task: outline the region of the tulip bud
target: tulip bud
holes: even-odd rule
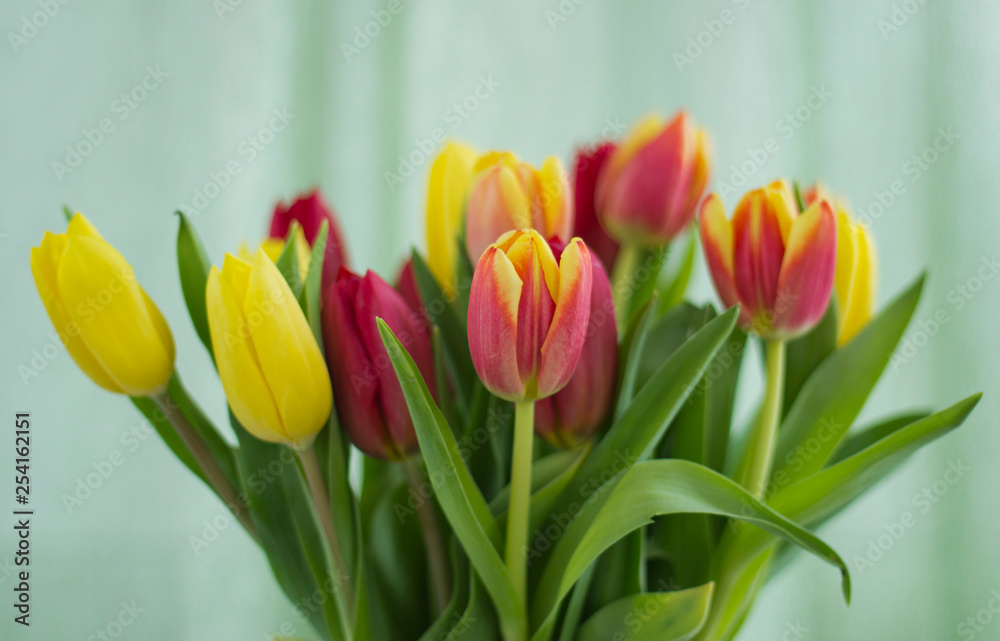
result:
[[[456,294],[456,268],[459,256],[459,244],[475,158],[475,151],[457,142],[448,142],[432,164],[429,178],[426,215],[427,219],[427,235],[428,265],[447,296],[452,299]]]
[[[280,202],[276,205],[270,226],[269,239],[283,241],[287,235],[293,221],[298,221],[308,245],[303,245],[300,238],[300,247],[309,248],[315,242],[324,221],[328,222],[328,235],[324,255],[323,274],[322,283],[327,284],[333,282],[342,267],[347,264],[346,246],[343,241],[343,235],[333,211],[325,202],[318,189],[304,196],[301,196],[290,205]],[[279,249],[273,254],[280,255]]]
[[[264,441],[286,444],[301,449],[309,446],[328,420],[332,405],[331,383],[319,346],[294,295],[274,262],[260,249],[250,264],[227,253],[221,271],[214,265],[210,271],[206,289],[206,305],[213,350],[220,377],[233,414],[250,433]]]
[[[374,272],[368,271],[364,278],[343,269],[336,282],[327,288],[324,298],[323,324],[327,355],[338,411],[342,424],[355,445],[366,454],[383,459],[402,460],[418,448],[414,426],[399,382],[379,333],[376,318],[384,320],[413,358],[432,394],[437,397],[430,336],[418,310],[412,309],[400,294]]]
[[[596,202],[596,189],[603,168],[616,147],[614,143],[608,142],[591,149],[578,149],[574,167],[574,235],[584,240],[591,252],[599,257],[605,266],[614,266],[620,246],[602,226],[597,215]]]
[[[301,226],[296,226],[296,256],[300,277],[305,278],[311,257],[310,252],[310,246],[305,236]],[[266,238],[257,249],[263,250],[273,262],[277,262],[285,247],[285,238]],[[250,249],[244,241],[239,247],[237,257],[244,262],[252,263],[256,252]]]
[[[805,212],[799,213],[791,190],[785,182],[779,182],[747,193],[738,205],[731,222],[726,219],[721,199],[713,193],[701,207],[701,238],[705,256],[717,291],[725,306],[740,305],[740,325],[766,339],[785,340],[805,333],[818,322],[827,308],[833,287],[837,249],[837,225],[831,204],[825,199],[816,200]]]
[[[487,388],[499,397],[515,402],[541,399],[556,393],[566,385],[576,368],[585,342],[590,311],[593,274],[589,250],[581,239],[572,239],[557,263],[550,245],[534,230],[508,232],[484,252],[476,268],[471,288],[468,327],[471,355],[476,371]]]
[[[539,171],[509,152],[490,152],[480,157],[474,167],[474,176],[466,216],[466,239],[469,255],[472,260],[478,260],[482,253],[502,235],[508,231],[524,229],[535,229],[545,238],[556,237],[564,241],[568,240],[572,227],[572,212],[566,174],[559,160],[554,157],[547,158]]]
[[[171,332],[159,310],[137,282],[133,270],[120,253],[106,241],[83,215],[76,213],[70,221],[64,234],[45,233],[39,247],[32,248],[30,262],[35,284],[49,317],[67,350],[80,369],[98,385],[108,391],[133,396],[152,396],[164,391],[174,368],[175,350]]]
[[[838,325],[838,345],[845,345],[870,321],[874,311],[877,280],[877,263],[875,246],[866,226],[856,222],[845,205],[829,197],[821,186],[815,185],[805,193],[806,202],[811,203],[818,199],[826,199],[834,204],[837,221],[837,252],[834,294],[837,303]]]
[[[707,133],[693,124],[685,112],[681,112],[665,127],[658,117],[651,117],[641,122],[615,150],[602,171],[597,190],[597,210],[605,229],[621,243],[642,246],[659,246],[667,244],[690,223],[707,184],[710,167]]]
[[[601,427],[612,407],[618,370],[618,350],[617,327],[611,287],[607,273],[600,260],[592,255],[592,274],[593,279],[590,311],[586,336],[579,362],[574,373],[566,386],[554,395],[537,403],[535,407],[535,432],[557,447],[572,447],[587,440]],[[553,242],[553,250],[558,260],[563,248]]]

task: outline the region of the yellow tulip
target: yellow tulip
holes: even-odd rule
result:
[[[835,281],[835,294],[838,312],[838,344],[843,345],[850,341],[869,321],[873,314],[875,303],[877,276],[876,256],[874,243],[865,226],[856,222],[842,205],[837,204],[838,246]]]
[[[152,396],[163,392],[174,369],[175,349],[171,332],[159,310],[137,282],[132,269],[121,254],[105,241],[93,225],[79,212],[69,222],[65,234],[46,233],[39,247],[32,248],[30,262],[37,289],[49,316],[67,350],[79,367],[99,386],[112,392],[134,396]]]
[[[261,248],[249,264],[227,253],[221,271],[213,265],[207,282],[206,304],[215,360],[232,411],[243,426],[256,437],[266,441],[287,444],[300,449],[308,447],[327,421],[332,407],[332,392],[329,374],[320,349],[308,323],[292,292],[272,260]]]
[[[464,216],[476,155],[472,149],[456,142],[448,142],[433,163],[430,172],[426,213],[427,227],[428,265],[447,296],[454,297],[456,293],[456,266],[459,254],[458,241],[462,232]]]

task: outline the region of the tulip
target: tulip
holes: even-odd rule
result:
[[[665,125],[655,116],[642,121],[615,150],[602,170],[597,187],[597,211],[603,225],[615,239],[625,245],[652,247],[666,245],[691,222],[708,181],[710,164],[707,134],[692,123],[686,113],[681,112]]]
[[[304,279],[306,275],[311,257],[309,244],[301,226],[296,225],[296,259],[300,277]],[[276,263],[285,247],[285,238],[266,238],[257,249],[263,250],[272,261]],[[239,247],[238,256],[244,262],[251,263],[256,252],[251,250],[244,241]]]
[[[469,256],[475,260],[503,234],[509,231],[531,228],[538,231],[545,238],[557,238],[567,242],[572,228],[572,211],[566,173],[556,157],[547,158],[540,169],[536,169],[509,152],[490,152],[480,157],[474,167],[474,176],[466,214],[466,239]]]
[[[317,189],[306,195],[300,197],[290,205],[280,202],[276,205],[270,226],[269,237],[273,241],[284,241],[294,220],[299,223],[309,247],[315,242],[324,221],[328,224],[328,235],[325,247],[322,282],[326,285],[334,281],[341,268],[347,264],[346,246],[343,241],[343,235],[333,211],[326,203]]]
[[[476,155],[472,149],[456,142],[448,142],[431,165],[428,189],[426,216],[427,220],[427,236],[428,264],[449,300],[456,295],[456,267],[458,263],[464,216]]]
[[[845,345],[870,321],[874,311],[877,279],[877,262],[874,241],[869,235],[867,226],[856,222],[845,205],[829,198],[821,186],[817,185],[806,192],[805,196],[807,204],[824,197],[834,203],[837,220],[837,254],[834,284],[834,297],[837,303],[838,325],[838,345]]]
[[[136,397],[157,396],[164,392],[174,369],[175,348],[171,332],[159,310],[137,282],[132,268],[115,248],[106,242],[94,226],[79,212],[70,221],[64,234],[45,233],[39,247],[32,247],[30,261],[35,284],[48,314],[69,354],[84,373],[99,386],[109,391]]]
[[[614,143],[608,142],[590,149],[578,149],[574,166],[574,235],[584,240],[591,252],[599,257],[605,266],[613,266],[619,251],[619,245],[601,225],[597,214],[596,203],[596,191],[599,178],[607,160],[616,148]]]
[[[554,395],[536,403],[536,433],[558,447],[570,448],[589,439],[605,421],[613,404],[618,368],[618,350],[617,329],[611,287],[607,273],[600,260],[592,255],[592,268],[593,280],[588,330],[578,366],[568,384]],[[561,247],[552,244],[557,260],[561,253]]]
[[[558,263],[550,246],[535,230],[508,232],[485,251],[476,268],[471,289],[468,328],[473,364],[484,384],[496,395],[511,401],[537,400],[554,394],[566,385],[577,366],[586,336],[591,305],[592,271],[590,252],[580,239],[571,240]]]
[[[214,354],[220,377],[233,414],[250,433],[264,441],[286,444],[300,450],[307,449],[328,420],[332,405],[331,384],[320,348],[294,295],[274,263],[263,250],[259,250],[249,264],[227,253],[221,271],[214,265],[210,271],[206,289],[206,306]]]
[[[787,340],[808,331],[820,320],[829,303],[834,280],[837,251],[837,226],[832,207],[827,199],[819,199],[799,214],[791,189],[782,181],[769,186],[748,192],[739,203],[731,222],[726,219],[721,199],[713,193],[703,204],[701,215],[701,238],[705,256],[717,291],[726,306],[740,305],[740,323],[744,328],[770,340]]]
[[[329,368],[334,384],[334,392],[341,421],[353,443],[366,454],[383,459],[402,460],[417,449],[416,435],[403,392],[378,331],[376,318],[383,319],[407,349],[417,365],[432,394],[437,396],[430,336],[418,310],[412,309],[400,294],[374,272],[368,271],[363,277],[343,269],[337,280],[325,291],[323,325]]]

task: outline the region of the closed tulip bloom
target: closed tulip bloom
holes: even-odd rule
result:
[[[131,267],[117,250],[104,240],[95,227],[78,212],[70,221],[65,234],[45,233],[39,247],[32,248],[30,262],[36,286],[50,319],[67,350],[80,369],[98,385],[108,391],[133,396],[152,396],[163,392],[174,369],[175,349],[171,332],[159,310],[138,283]]]
[[[468,252],[471,259],[477,261],[485,250],[507,231],[529,229],[537,230],[544,238],[557,238],[568,241],[572,228],[572,211],[566,173],[556,157],[547,158],[539,170],[508,152],[489,152],[478,159],[474,167],[473,183],[467,208],[465,232]]]
[[[324,254],[323,275],[322,282],[326,284],[334,281],[341,268],[347,265],[347,255],[344,237],[333,211],[326,203],[318,189],[301,196],[290,205],[280,202],[276,205],[269,230],[269,243],[278,245],[279,249],[267,253],[278,255],[293,221],[298,222],[308,243],[306,250],[315,242],[324,221],[328,223],[328,235]]]
[[[805,193],[806,203],[824,198],[834,203],[838,233],[836,271],[834,285],[834,296],[837,303],[838,325],[838,345],[845,345],[870,321],[874,311],[877,280],[877,259],[874,241],[871,237],[867,226],[856,222],[845,205],[830,198],[822,186],[816,185]]]
[[[572,447],[589,439],[603,424],[612,407],[618,370],[618,348],[617,329],[611,287],[607,273],[600,260],[592,255],[592,269],[593,279],[590,312],[586,337],[579,362],[573,375],[565,387],[554,395],[537,403],[535,407],[535,432],[557,447]],[[556,259],[562,252],[558,246],[553,246]]]
[[[806,332],[818,322],[828,307],[834,280],[837,251],[837,224],[830,201],[819,199],[799,214],[791,189],[783,181],[747,193],[736,208],[732,221],[727,220],[721,199],[713,193],[703,204],[701,212],[701,236],[704,253],[717,291],[725,306],[741,305],[740,323],[746,329],[770,340],[786,340]]]
[[[570,379],[578,364],[586,337],[591,305],[593,274],[590,252],[580,239],[573,239],[557,261],[549,244],[534,230],[508,232],[484,252],[476,268],[471,289],[468,328],[471,353],[475,369],[488,389],[501,398],[515,402],[539,400],[558,392]]]
[[[227,253],[221,271],[214,265],[210,271],[206,291],[206,305],[213,350],[220,377],[233,414],[248,431],[261,440],[289,445],[299,449],[307,448],[328,420],[332,405],[332,394],[329,376],[320,348],[294,295],[274,263],[263,250],[259,250],[249,264]]]
[[[354,444],[366,454],[383,459],[402,460],[418,448],[416,434],[403,392],[379,333],[376,318],[383,319],[413,358],[432,394],[437,395],[430,335],[417,310],[412,309],[395,289],[370,270],[363,277],[342,269],[337,281],[327,289],[324,298],[323,324],[328,364],[333,381],[338,413],[342,424]]]
[[[607,142],[590,149],[578,149],[574,165],[574,236],[579,237],[585,242],[593,254],[597,255],[605,266],[614,266],[620,247],[618,243],[608,234],[599,221],[596,206],[596,193],[598,181],[606,162],[617,147],[613,142]]]
[[[456,142],[448,142],[433,162],[429,177],[426,212],[428,265],[448,298],[456,295],[456,267],[458,263],[464,218],[476,154],[471,148]]]
[[[601,174],[597,190],[597,210],[603,225],[615,239],[624,244],[649,247],[667,244],[692,221],[707,184],[710,167],[708,135],[694,124],[685,112],[681,112],[665,125],[655,116],[642,121],[621,143],[611,156]]]

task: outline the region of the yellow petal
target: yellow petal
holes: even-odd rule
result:
[[[285,246],[285,241],[281,238],[268,238],[259,246],[273,262],[277,262]],[[240,247],[239,258],[246,263],[251,263],[256,253],[252,251],[244,244]]]
[[[259,364],[251,336],[251,328],[243,313],[243,298],[250,271],[249,266],[227,254],[222,273],[214,265],[210,271],[206,289],[206,308],[216,364],[230,407],[238,420],[255,437],[270,442],[291,444],[291,440],[285,430],[272,395]]]
[[[82,339],[107,373],[125,393],[134,396],[147,396],[163,391],[173,370],[174,352],[172,339],[165,342],[164,335],[169,336],[169,331],[161,316],[154,320],[150,315],[147,297],[138,284],[131,268],[122,256],[110,245],[93,235],[68,234],[65,250],[56,275],[57,291],[70,319],[78,325]]]
[[[567,243],[571,232],[572,224],[570,212],[567,175],[559,159],[555,157],[547,157],[537,174],[541,188],[542,207],[545,225],[544,231],[547,237],[557,237]]]
[[[244,313],[251,327],[252,340],[260,366],[272,395],[286,433],[293,442],[300,446],[307,446],[326,423],[332,407],[332,389],[326,364],[309,324],[295,297],[274,263],[261,250],[256,257],[252,266],[244,308]]]
[[[774,182],[767,187],[768,201],[776,214],[783,243],[787,245],[793,222],[797,216],[798,209],[794,193],[788,182],[783,179]]]
[[[475,156],[473,150],[459,143],[449,142],[431,165],[427,201],[427,233],[428,265],[449,299],[455,297],[456,279],[455,272],[459,248],[458,240],[461,234],[463,218]]]
[[[527,229],[531,227],[532,220],[530,200],[523,184],[518,175],[516,169],[503,165],[499,170],[496,178],[499,185],[499,189],[504,205],[504,209],[508,214],[514,229]]]
[[[66,233],[69,235],[87,236],[102,240],[104,239],[94,225],[85,217],[81,213],[77,212],[71,219],[68,224]]]
[[[47,231],[39,247],[32,248],[30,263],[37,290],[55,329],[73,360],[88,377],[99,386],[109,391],[121,394],[125,392],[106,371],[103,366],[80,336],[78,325],[71,319],[58,295],[57,270],[66,245],[66,235],[53,235]]]
[[[838,344],[843,345],[850,341],[870,320],[874,311],[877,277],[877,264],[874,244],[865,227],[854,222],[843,208],[838,213],[838,252],[835,285],[835,291],[838,308]]]

